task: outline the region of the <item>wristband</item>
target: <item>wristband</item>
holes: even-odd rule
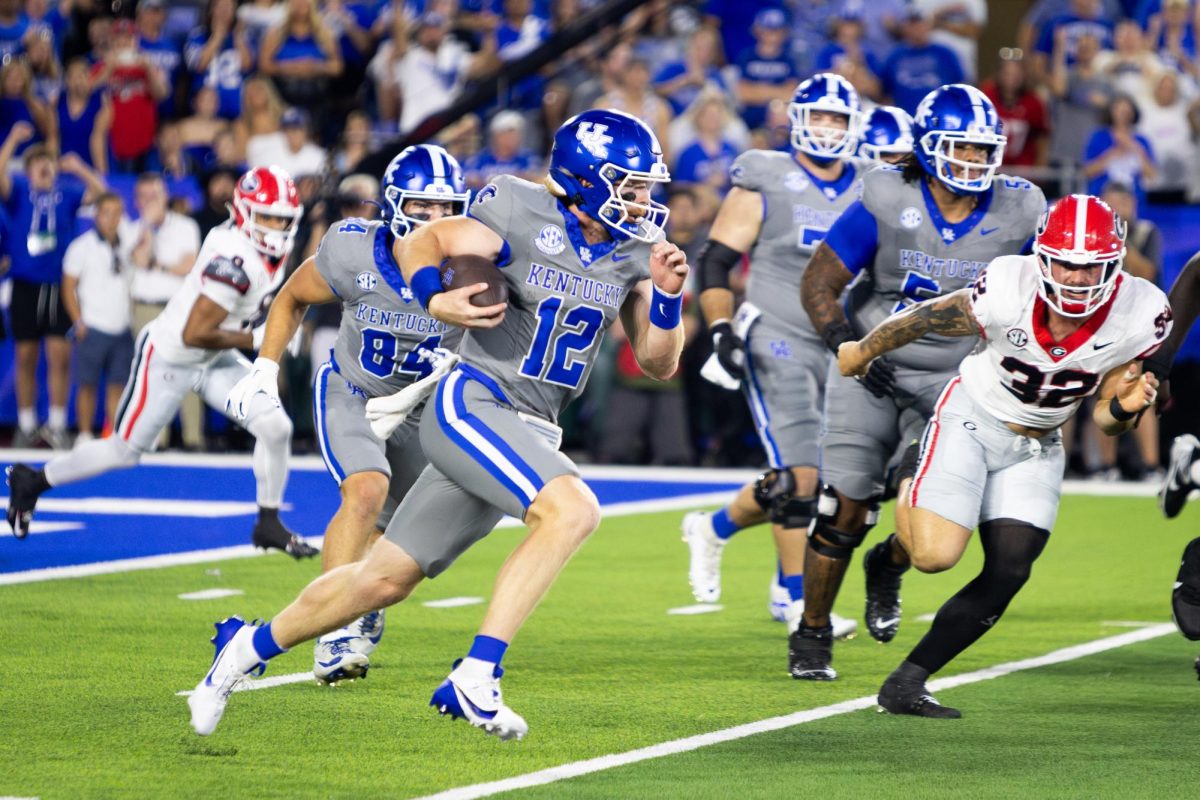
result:
[[[1120,403],[1118,397],[1114,396],[1110,401],[1109,408],[1109,412],[1113,418],[1119,422],[1125,422],[1134,419],[1141,412],[1130,412],[1125,410]]]
[[[822,339],[826,346],[836,355],[841,344],[846,342],[855,340],[857,338],[853,329],[848,322],[836,322],[828,325],[822,335]]]
[[[428,311],[428,304],[433,295],[444,291],[441,278],[441,272],[439,268],[434,266],[425,266],[417,270],[409,282],[410,287],[422,308]]]
[[[675,328],[680,324],[683,295],[682,290],[679,294],[671,295],[663,292],[657,286],[653,287],[649,317],[651,324],[657,327],[669,330]]]
[[[273,378],[277,378],[279,373],[280,367],[279,363],[271,359],[260,356],[254,360],[252,367],[254,371],[261,373],[269,374]]]

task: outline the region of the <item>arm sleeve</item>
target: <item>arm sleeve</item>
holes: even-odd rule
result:
[[[860,200],[850,205],[837,220],[826,235],[824,241],[839,257],[847,269],[855,276],[872,263],[878,246],[878,230],[875,218]]]

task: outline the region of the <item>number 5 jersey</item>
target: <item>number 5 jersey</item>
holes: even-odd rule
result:
[[[962,385],[974,401],[1002,421],[1043,429],[1057,428],[1072,415],[1084,397],[1094,393],[1107,372],[1130,361],[1143,359],[1155,351],[1171,330],[1171,314],[1165,293],[1147,280],[1121,273],[1111,297],[1087,318],[1075,332],[1061,340],[1055,340],[1048,330],[1048,307],[1037,288],[1042,275],[1035,256],[1005,256],[993,261],[972,287],[971,307],[986,343],[961,363]]]

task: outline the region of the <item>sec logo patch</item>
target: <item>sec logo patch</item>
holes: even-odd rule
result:
[[[912,230],[920,226],[923,220],[922,213],[916,208],[911,206],[906,208],[900,213],[899,220],[899,224],[906,229]]]
[[[547,225],[541,229],[538,236],[534,241],[535,246],[542,252],[548,255],[556,255],[562,252],[566,246],[564,234],[560,227],[553,225]]]
[[[362,290],[366,292],[372,292],[376,288],[378,279],[374,274],[365,271],[359,273],[356,277],[356,285]]]
[[[1015,347],[1020,349],[1025,347],[1028,341],[1028,336],[1025,331],[1018,329],[1010,329],[1006,334],[1007,340]]]

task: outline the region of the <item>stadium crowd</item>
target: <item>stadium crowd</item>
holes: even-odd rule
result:
[[[98,432],[128,376],[132,339],[178,290],[208,232],[226,219],[237,176],[246,168],[278,164],[295,177],[306,210],[292,258],[292,268],[314,253],[329,222],[345,216],[378,217],[379,176],[359,171],[359,164],[458,99],[471,84],[534,51],[598,0],[211,0],[206,4],[141,0],[134,5],[83,0],[0,0],[0,184],[2,249],[12,289],[7,324],[15,341],[16,445],[68,446],[68,386],[77,384],[76,429],[84,439]],[[1196,38],[1200,7],[1191,0],[1036,0],[1021,22],[1017,40],[1000,51],[995,74],[980,75],[978,43],[989,13],[986,0],[832,0],[672,2],[653,0],[530,76],[504,85],[499,103],[455,120],[435,138],[461,161],[473,191],[501,172],[535,180],[544,174],[550,136],[567,117],[591,107],[619,108],[643,120],[659,135],[671,170],[669,238],[694,257],[729,185],[729,165],[746,148],[788,149],[788,102],[797,83],[817,71],[833,71],[850,80],[866,104],[890,103],[911,112],[930,88],[961,81],[976,84],[996,103],[1008,137],[1004,170],[1039,183],[1051,198],[1080,187],[1104,196],[1131,224],[1128,271],[1160,280],[1162,242],[1157,228],[1137,215],[1145,204],[1200,201],[1196,143],[1200,128],[1200,74]],[[711,345],[693,316],[684,366],[671,382],[646,380],[619,334],[605,341],[606,354],[567,423],[569,447],[602,462],[756,465],[763,459],[744,400],[698,377]],[[1120,446],[1081,426],[1073,470],[1106,478],[1152,476],[1161,464],[1157,429],[1150,418]],[[286,395],[300,450],[312,440],[310,370],[326,358],[341,311],[330,304],[313,310],[305,325],[307,352],[288,370]],[[191,449],[238,446],[240,433],[196,401],[183,407],[175,444]],[[36,410],[39,356],[44,352],[49,402],[43,425]]]

